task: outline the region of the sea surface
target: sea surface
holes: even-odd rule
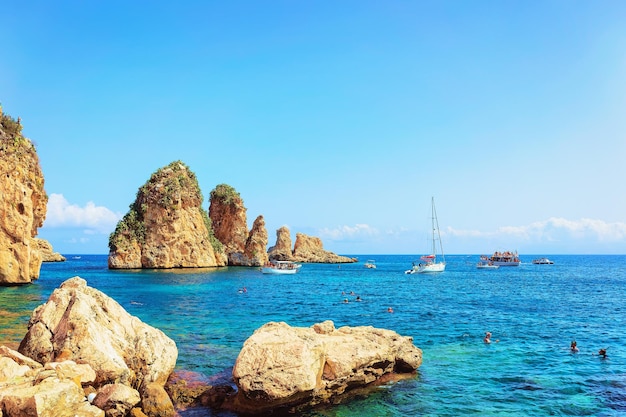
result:
[[[0,288],[0,342],[17,345],[23,337],[32,310],[47,300],[52,291],[68,278],[79,276],[120,303],[127,311],[172,337],[180,350],[176,369],[197,372],[208,378],[230,372],[244,341],[260,326],[270,321],[283,321],[293,326],[308,326],[331,319],[336,327],[369,325],[392,330],[414,338],[414,344],[423,350],[423,363],[414,378],[380,387],[369,396],[332,407],[311,411],[306,416],[348,417],[413,416],[607,416],[626,415],[626,256],[598,256],[548,255],[554,265],[533,265],[531,260],[544,255],[523,256],[520,267],[502,267],[497,270],[477,270],[478,255],[447,256],[446,272],[435,274],[404,274],[416,257],[403,255],[356,255],[360,261],[354,264],[305,264],[297,275],[265,275],[255,268],[230,267],[221,269],[116,271],[107,269],[107,255],[66,255],[67,262],[43,264],[40,278],[31,285]],[[231,413],[212,413],[204,408],[186,411],[182,416],[236,416]],[[569,351],[570,341],[576,340],[581,351],[575,354]],[[366,259],[375,259],[377,269],[364,268]],[[491,331],[493,344],[483,343],[484,332]],[[599,348],[607,348],[608,357],[604,359],[597,355]],[[355,302],[357,294],[363,301]]]

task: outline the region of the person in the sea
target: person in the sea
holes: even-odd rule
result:
[[[387,312],[389,313],[393,313],[394,311],[392,307],[388,307]]]
[[[491,332],[486,332],[484,339],[484,343],[490,344],[491,342],[491,336],[492,336]]]
[[[604,359],[608,358],[607,357],[606,348],[602,348],[598,350],[598,355]]]
[[[577,343],[576,341],[572,341],[570,345],[570,350],[572,353],[576,353],[579,352],[579,348],[577,347]]]

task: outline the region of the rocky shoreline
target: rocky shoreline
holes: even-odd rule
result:
[[[368,326],[335,328],[334,323],[327,321],[305,328],[292,327],[282,322],[270,322],[256,330],[245,342],[232,369],[208,379],[192,372],[174,370],[178,353],[175,343],[163,333],[127,313],[117,302],[96,289],[89,287],[84,279],[76,277],[64,281],[51,295],[47,302],[34,310],[28,325],[28,330],[17,350],[0,346],[0,417],[32,416],[165,417],[176,416],[180,410],[199,407],[228,410],[239,415],[277,415],[348,400],[355,394],[363,395],[379,384],[414,376],[422,361],[422,351],[413,345],[412,339],[392,331]]]

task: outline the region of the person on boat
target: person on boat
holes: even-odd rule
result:
[[[491,342],[491,336],[492,336],[491,332],[486,332],[484,339],[484,343],[490,344]]]
[[[576,353],[579,352],[579,348],[577,347],[577,343],[576,341],[572,341],[570,345],[570,350],[572,353]]]

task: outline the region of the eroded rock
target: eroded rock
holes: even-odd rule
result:
[[[163,387],[175,366],[178,352],[175,343],[161,331],[144,323],[136,317],[130,315],[114,300],[96,289],[87,286],[86,281],[78,276],[66,281],[52,293],[48,301],[34,311],[28,325],[28,331],[18,349],[20,353],[40,363],[60,362],[68,359],[80,364],[89,364],[95,372],[94,386],[99,387],[108,384],[123,384],[138,391],[143,402],[160,404],[159,414],[146,414],[155,416],[174,415],[173,404],[165,400],[155,387]],[[156,392],[160,398],[152,398]]]
[[[353,390],[371,385],[392,374],[412,374],[422,363],[422,351],[413,345],[412,338],[400,335],[393,331],[369,326],[335,328],[332,322],[328,321],[308,328],[291,327],[285,323],[268,323],[257,330],[244,344],[233,369],[233,377],[239,391],[228,406],[239,412],[258,414],[272,410],[302,406],[306,407],[329,402]]]

